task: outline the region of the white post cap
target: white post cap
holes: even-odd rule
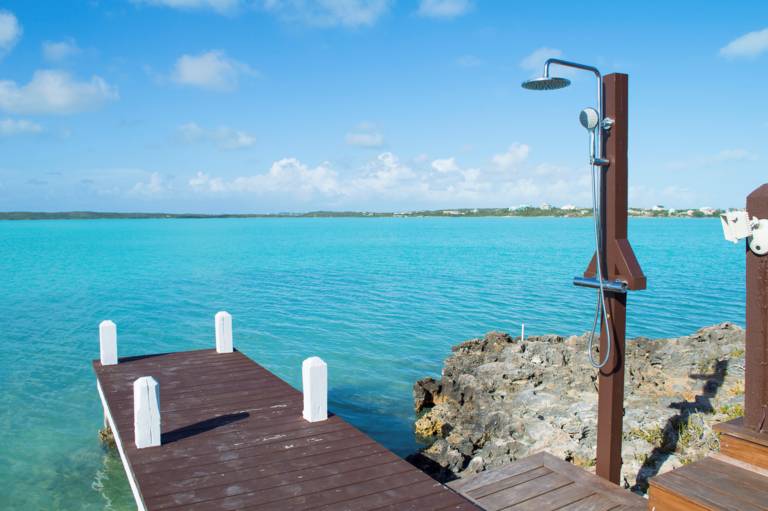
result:
[[[229,353],[233,352],[232,316],[227,312],[221,311],[216,313],[215,318],[216,351],[219,353]]]
[[[141,448],[157,446],[161,445],[161,425],[159,395],[159,384],[153,377],[149,376],[141,377],[134,381],[133,387],[134,399],[134,424],[135,444],[137,448]]]
[[[327,365],[321,358],[314,356],[303,361],[302,366],[303,398],[304,407],[303,412],[304,419],[310,422],[322,421],[327,419]]]
[[[118,363],[117,348],[117,333],[116,324],[110,320],[104,320],[99,325],[100,359],[101,365],[114,365]]]

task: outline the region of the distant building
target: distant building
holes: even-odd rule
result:
[[[540,207],[541,210],[550,210],[554,207],[553,206],[547,203],[542,203]]]
[[[690,209],[686,211],[686,215],[690,217],[694,216],[695,212],[694,210]]]
[[[576,210],[577,208],[576,206],[571,204],[569,204],[562,206],[561,210],[573,211],[571,210]]]
[[[463,213],[457,210],[443,210],[442,213],[444,215],[448,215],[455,216],[462,215]]]
[[[522,205],[516,206],[508,208],[510,212],[514,211],[518,211],[521,210],[530,209],[531,207],[530,205],[524,204]]]
[[[668,215],[670,215],[670,216],[678,212],[677,211],[677,210],[673,208],[670,208],[668,211]]]
[[[703,207],[699,209],[700,212],[706,215],[714,215],[716,211],[714,208],[708,207]]]

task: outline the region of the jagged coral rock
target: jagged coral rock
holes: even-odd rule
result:
[[[586,354],[587,336],[558,337],[553,335],[530,337],[523,342],[504,333],[492,332],[481,338],[458,344],[445,362],[441,379],[428,378],[418,381],[414,388],[414,404],[419,416],[415,429],[430,444],[412,459],[442,479],[464,476],[544,450],[589,469],[594,469],[597,413],[597,373],[588,363]],[[743,359],[744,331],[736,325],[725,323],[701,329],[690,336],[653,340],[641,338],[627,342],[624,436],[622,479],[640,493],[646,490],[648,477],[702,457],[718,444],[711,427],[714,423],[732,418],[739,409],[743,393]]]

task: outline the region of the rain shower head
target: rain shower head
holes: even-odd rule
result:
[[[522,83],[522,87],[531,90],[554,90],[564,88],[570,85],[570,80],[564,78],[543,76],[541,77],[530,79]]]

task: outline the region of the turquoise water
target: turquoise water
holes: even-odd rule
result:
[[[134,504],[119,461],[100,447],[96,433],[101,424],[101,410],[89,361],[98,356],[97,324],[108,317],[118,324],[120,355],[213,347],[213,313],[223,309],[233,313],[235,343],[238,348],[294,385],[300,382],[300,362],[309,355],[320,355],[330,365],[330,408],[403,456],[417,447],[412,434],[411,388],[416,378],[437,374],[452,345],[496,328],[517,333],[525,321],[527,334],[584,332],[591,323],[594,293],[571,286],[571,278],[582,271],[590,256],[591,224],[587,219],[522,218],[303,219],[123,220],[0,222],[0,270],[2,277],[0,314],[0,509],[132,509]],[[649,280],[649,290],[630,295],[628,336],[663,337],[690,333],[699,327],[727,320],[744,323],[744,251],[724,241],[718,221],[705,219],[634,219],[629,226],[633,245]]]

